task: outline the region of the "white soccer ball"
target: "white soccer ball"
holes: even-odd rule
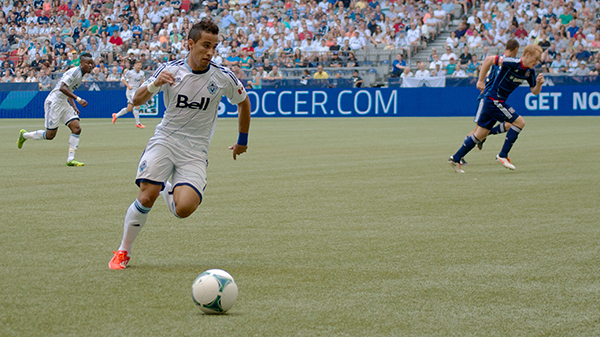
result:
[[[230,309],[234,304],[238,295],[238,288],[232,276],[224,270],[218,269],[211,269],[201,273],[195,280],[192,285],[192,297],[194,301],[204,313],[215,314],[223,313]]]

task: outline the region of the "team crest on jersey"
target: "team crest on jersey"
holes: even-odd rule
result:
[[[143,172],[147,166],[147,164],[145,160],[140,164],[139,169],[140,170],[138,171]]]
[[[530,72],[528,69],[525,73],[525,76],[528,77],[530,76]]]
[[[212,82],[207,86],[208,90],[211,95],[216,93],[214,92],[216,92],[218,88],[216,84],[213,82]]]
[[[182,78],[178,76],[178,77],[175,78],[175,83],[174,83],[175,85],[179,84],[182,80]]]

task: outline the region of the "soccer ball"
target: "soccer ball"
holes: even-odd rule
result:
[[[224,270],[218,269],[211,269],[201,273],[195,280],[192,285],[192,297],[195,304],[199,306],[202,311],[206,313],[213,314],[223,313],[230,309],[234,304],[238,295],[238,288],[232,276]]]

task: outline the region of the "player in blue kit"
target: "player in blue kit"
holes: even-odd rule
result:
[[[216,126],[219,105],[224,95],[233,103],[238,105],[238,125],[239,134],[237,143],[228,148],[233,151],[233,159],[246,152],[251,115],[251,105],[247,94],[243,85],[230,70],[211,62],[218,43],[218,27],[210,19],[204,18],[190,29],[188,36],[189,54],[185,59],[173,61],[160,65],[153,75],[135,92],[132,105],[140,106],[162,90],[166,109],[162,121],[156,128],[146,147],[137,167],[136,183],[140,188],[136,199],[128,208],[125,217],[121,244],[108,265],[110,269],[125,269],[130,259],[133,242],[141,230],[156,199],[162,195],[170,211],[178,218],[185,218],[191,215],[202,202],[206,183],[207,157],[210,143]]]
[[[536,77],[534,68],[539,62],[542,52],[541,46],[529,45],[524,49],[523,57],[519,59],[497,56],[490,56],[486,58],[482,66],[481,73],[486,74],[492,65],[500,67],[492,80],[486,85],[484,80],[480,78],[476,87],[482,91],[476,119],[477,127],[474,134],[466,138],[457,152],[448,159],[448,164],[454,168],[457,173],[464,173],[459,160],[487,137],[496,122],[509,122],[511,126],[507,133],[505,141],[501,151],[496,157],[497,162],[509,169],[514,171],[515,167],[508,158],[508,154],[525,124],[524,119],[511,107],[506,102],[507,98],[518,86],[527,81],[533,94],[538,96],[545,79],[541,73]]]
[[[509,39],[506,43],[504,51],[503,56],[513,58],[517,56],[519,47],[519,43],[514,39]],[[495,126],[490,130],[490,135],[494,135],[506,132],[508,127],[510,129],[511,124],[507,122],[502,122]],[[485,85],[493,83],[494,76],[498,73],[499,67],[494,65],[492,65],[487,77],[482,77],[485,73],[480,73],[480,79],[485,78]],[[483,143],[485,142],[485,138],[477,145],[479,150],[482,150]],[[466,137],[468,137],[474,134],[478,126],[476,125],[472,132]],[[464,165],[467,163],[461,158],[461,164]],[[477,114],[474,121],[477,125],[477,119],[479,116]]]

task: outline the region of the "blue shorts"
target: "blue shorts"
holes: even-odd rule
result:
[[[474,121],[479,126],[491,130],[497,121],[500,122],[506,122],[513,123],[520,115],[511,107],[503,101],[495,100],[485,96],[484,98],[480,99],[476,116]]]

